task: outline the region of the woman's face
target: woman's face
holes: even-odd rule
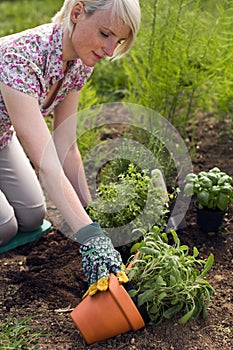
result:
[[[78,57],[81,58],[84,63],[89,66],[93,66],[104,57],[107,56],[111,57],[115,49],[121,41],[125,40],[130,35],[130,28],[119,18],[110,18],[111,9],[107,10],[95,11],[92,15],[88,15],[84,12],[83,3],[79,2],[74,7],[72,11],[71,17],[75,25],[68,47],[68,49],[64,56],[70,56],[70,60]]]

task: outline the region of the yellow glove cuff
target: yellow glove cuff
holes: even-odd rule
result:
[[[117,274],[117,278],[120,283],[126,283],[128,282],[128,278],[125,272],[123,271],[119,271]]]
[[[92,284],[88,289],[83,296],[83,300],[87,295],[91,296],[95,295],[98,291],[106,291],[108,288],[109,282],[109,278],[107,277],[103,277],[97,281],[97,283]],[[123,271],[119,271],[117,274],[117,278],[120,283],[126,283],[128,282],[128,278],[125,272]]]
[[[109,279],[108,277],[104,277],[96,281],[98,282],[91,285],[83,296],[83,299],[88,295],[92,296],[96,294],[99,291],[106,291],[108,289]]]

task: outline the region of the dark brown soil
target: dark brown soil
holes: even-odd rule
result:
[[[141,350],[145,349],[168,350],[229,350],[233,349],[233,272],[232,268],[233,258],[233,222],[232,217],[233,211],[231,207],[226,216],[222,227],[218,234],[210,235],[201,233],[195,222],[195,209],[191,204],[186,216],[187,227],[178,233],[181,241],[191,247],[195,246],[199,249],[201,257],[205,258],[213,251],[215,258],[215,263],[208,276],[209,281],[216,291],[216,295],[212,299],[208,311],[209,316],[207,320],[199,319],[190,321],[184,325],[178,325],[177,320],[173,319],[165,322],[158,326],[149,326],[136,332],[130,332],[100,343],[87,346],[69,316],[70,310],[78,304],[87,287],[81,268],[78,246],[55,230],[35,242],[1,255],[0,262],[1,283],[0,288],[0,322],[4,322],[10,316],[20,319],[27,316],[32,316],[32,331],[50,333],[51,337],[44,337],[40,339],[38,348],[42,350],[46,349],[55,350],[65,349],[74,350],[90,349]],[[197,131],[195,142],[197,154],[194,164],[194,170],[207,170],[214,165],[233,176],[233,148],[232,135],[226,133],[227,123],[222,123],[213,124],[210,116],[207,117],[198,117],[196,126],[189,129],[190,135],[194,127]]]

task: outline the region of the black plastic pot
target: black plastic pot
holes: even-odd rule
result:
[[[226,211],[215,211],[206,209],[202,209],[196,208],[196,212],[197,224],[202,231],[206,233],[211,232],[217,232],[223,222],[224,214],[225,216]]]
[[[150,322],[150,319],[145,306],[143,305],[139,306],[138,303],[138,299],[136,295],[135,297],[131,297],[131,298],[138,310],[146,325],[147,324]],[[123,285],[123,286],[127,292],[128,293],[135,288],[132,282],[129,282]]]

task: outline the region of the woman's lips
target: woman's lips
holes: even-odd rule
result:
[[[99,60],[103,58],[103,57],[99,55],[93,51],[94,56]]]

